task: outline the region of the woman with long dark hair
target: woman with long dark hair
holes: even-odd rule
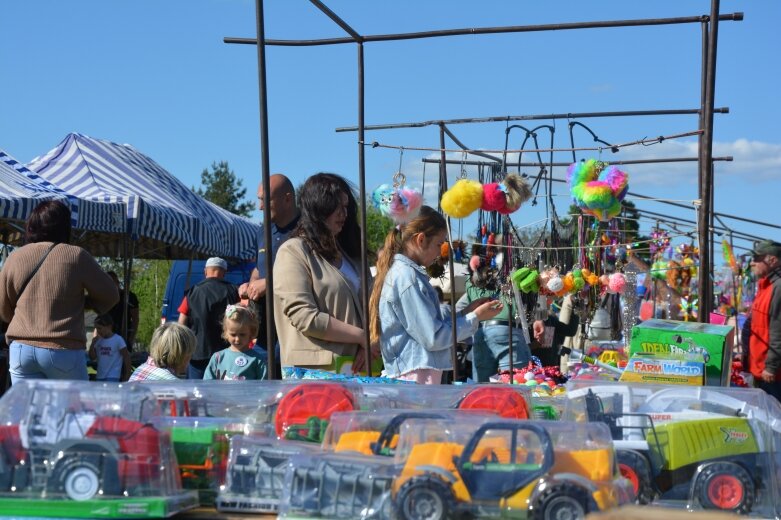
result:
[[[353,189],[345,179],[333,173],[318,173],[308,179],[299,191],[300,221],[288,240],[279,248],[274,265],[274,296],[275,322],[280,342],[283,373],[286,367],[313,368],[338,372],[345,362],[352,361],[354,371],[365,367],[365,339],[361,300],[361,280],[359,263],[360,247],[360,230],[357,217],[357,205]]]
[[[118,291],[113,281],[103,270],[89,253],[82,248],[69,244],[71,236],[71,211],[66,205],[58,201],[44,201],[34,209],[26,224],[26,245],[11,253],[0,273],[0,319],[8,323],[7,339],[10,344],[9,364],[12,383],[22,379],[64,379],[87,380],[86,355],[86,333],[84,321],[84,308],[91,308],[100,314],[107,312],[119,299]]]

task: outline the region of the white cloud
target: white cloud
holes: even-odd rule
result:
[[[748,183],[756,183],[781,180],[781,144],[739,139],[733,142],[714,142],[713,157],[733,157],[733,161],[719,161],[715,163],[715,173],[717,178],[738,177]],[[633,186],[645,184],[652,185],[668,184],[672,177],[677,183],[695,184],[697,177],[697,162],[681,162],[634,165],[631,166],[631,181]],[[697,141],[666,141],[658,145],[629,147],[622,149],[617,155],[610,154],[606,159],[624,160],[681,157],[697,157]]]

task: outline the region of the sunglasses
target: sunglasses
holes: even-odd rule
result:
[[[767,255],[760,255],[756,254],[752,256],[752,262],[757,263],[763,262],[766,256]]]

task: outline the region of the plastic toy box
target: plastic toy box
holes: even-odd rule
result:
[[[452,419],[417,419],[405,421],[401,428],[393,465],[388,457],[370,457],[326,452],[318,456],[291,458],[286,478],[286,489],[280,509],[280,517],[318,516],[324,518],[385,518],[445,520],[449,518],[502,516],[544,518],[582,518],[590,511],[602,510],[631,501],[630,483],[617,474],[609,428],[601,424],[524,421],[475,416]]]
[[[620,470],[632,483],[641,504],[651,503],[692,510],[719,510],[764,518],[777,518],[781,511],[781,469],[779,455],[781,444],[781,404],[760,389],[696,387],[672,385],[632,385],[571,381],[568,385],[565,418],[600,422],[609,426],[615,444]]]
[[[456,420],[460,417],[497,417],[485,411],[448,410],[395,410],[340,412],[333,413],[326,431],[321,450],[314,444],[243,436],[236,436],[231,439],[231,453],[225,485],[221,487],[216,503],[218,510],[226,512],[253,512],[264,513],[277,512],[282,496],[283,482],[288,461],[298,455],[316,457],[325,451],[369,455],[386,459],[390,462],[379,462],[379,466],[392,465],[399,429],[408,420],[428,418]],[[370,471],[371,465],[360,469],[361,475],[379,478]]]
[[[706,373],[706,384],[713,386],[730,386],[732,354],[731,350],[734,342],[734,328],[728,326],[657,319],[650,319],[633,327],[629,352],[630,358],[637,353],[654,353],[663,358],[670,354],[702,353],[705,359]]]
[[[212,505],[220,485],[224,483],[228,459],[229,439],[233,436],[251,432],[251,427],[236,419],[205,417],[158,417],[152,422],[158,429],[169,433],[180,472],[183,488],[198,491],[200,505]]]
[[[183,490],[168,434],[156,428],[150,421],[155,411],[155,397],[149,389],[138,385],[88,384],[81,382],[36,380],[18,382],[0,399],[0,416],[3,422],[0,428],[0,511],[2,515],[69,518],[144,518],[167,517],[198,504],[195,492]]]
[[[290,458],[297,455],[309,457],[320,452],[320,447],[316,444],[294,441],[283,441],[276,439],[252,437],[240,435],[230,438],[230,454],[225,483],[220,488],[215,503],[217,510],[224,512],[261,513],[277,513],[283,492],[285,476]]]
[[[384,408],[486,410],[494,412],[505,418],[526,419],[532,416],[534,404],[530,387],[522,385],[492,384],[442,385],[392,385],[377,384],[361,386],[362,409],[375,410]]]

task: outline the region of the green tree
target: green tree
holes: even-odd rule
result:
[[[377,253],[382,246],[389,231],[393,228],[394,224],[392,220],[383,214],[369,202],[367,203],[366,234],[367,236],[369,263],[372,264],[376,263]]]
[[[235,214],[246,217],[250,216],[255,206],[253,202],[244,199],[247,190],[243,187],[243,183],[230,168],[226,160],[211,164],[211,171],[204,169],[201,174],[201,186],[197,189],[193,186],[192,191],[207,200]]]

